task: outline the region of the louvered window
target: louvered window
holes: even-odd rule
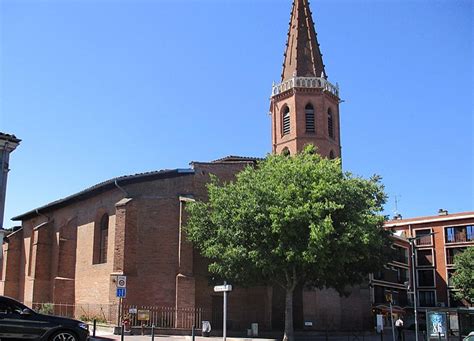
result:
[[[328,133],[330,138],[334,138],[334,132],[333,119],[333,115],[331,110],[329,107],[328,112]]]
[[[315,132],[315,120],[314,109],[312,105],[311,104],[307,104],[305,108],[306,129],[306,132],[313,133]]]
[[[290,133],[290,109],[287,107],[286,106],[283,112],[283,135],[286,135]]]

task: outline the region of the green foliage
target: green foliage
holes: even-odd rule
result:
[[[320,157],[312,146],[295,156],[270,155],[255,167],[248,167],[239,174],[234,182],[222,184],[214,177],[208,187],[209,201],[197,201],[188,205],[189,219],[186,227],[188,237],[206,258],[210,260],[209,271],[222,279],[230,280],[235,284],[277,283],[288,290],[293,290],[298,283],[318,287],[332,287],[342,293],[345,286],[361,282],[366,275],[379,269],[386,261],[386,250],[390,250],[388,234],[383,228],[382,206],[386,200],[379,177],[375,176],[368,180],[343,172],[339,160],[330,160]]]
[[[51,303],[42,303],[38,310],[38,313],[49,315],[53,315],[54,313],[54,305]]]
[[[86,315],[81,315],[79,318],[80,321],[87,322],[92,322],[95,320],[100,324],[107,324],[107,322],[108,322],[104,316],[96,315],[92,315],[84,314]]]
[[[456,269],[454,275],[453,273],[452,282],[454,286],[458,290],[455,294],[456,298],[461,300],[463,299],[467,301],[472,305],[474,302],[474,247],[468,247],[465,251],[460,254],[456,255],[454,261],[454,265]]]

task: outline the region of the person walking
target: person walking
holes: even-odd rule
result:
[[[397,337],[398,341],[403,341],[404,337],[403,336],[403,326],[404,324],[401,316],[399,316],[395,323],[395,326],[397,330]]]

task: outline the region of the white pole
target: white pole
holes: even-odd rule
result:
[[[223,341],[226,341],[226,329],[227,311],[227,292],[225,289],[224,293],[223,304]],[[224,280],[224,286],[228,285],[227,284],[226,280],[225,282]]]
[[[392,335],[393,341],[395,341],[395,333],[393,317],[392,302],[391,300],[390,303],[390,309],[391,321],[392,331]]]
[[[411,239],[410,241],[412,252],[411,256],[412,260],[412,280],[413,300],[414,312],[415,332],[415,341],[418,341],[418,328],[417,307],[417,292],[416,279],[415,258],[415,239]]]

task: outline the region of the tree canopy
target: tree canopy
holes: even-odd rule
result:
[[[188,206],[189,218],[187,224],[188,237],[206,258],[210,260],[209,271],[224,279],[237,283],[253,284],[264,283],[281,285],[286,291],[285,338],[292,339],[292,294],[297,285],[313,286],[318,288],[331,287],[342,293],[345,286],[359,283],[365,279],[367,274],[378,270],[385,262],[386,251],[389,247],[388,233],[383,228],[382,206],[385,201],[385,195],[379,177],[364,179],[342,171],[340,160],[328,160],[315,153],[313,146],[294,156],[270,155],[254,167],[248,167],[237,175],[235,181],[222,184],[214,177],[208,186],[208,201],[195,202]]]
[[[452,278],[452,282],[454,286],[458,291],[454,293],[456,298],[461,300],[464,299],[471,305],[474,303],[474,247],[468,247],[465,251],[455,256],[454,262],[455,270]]]

